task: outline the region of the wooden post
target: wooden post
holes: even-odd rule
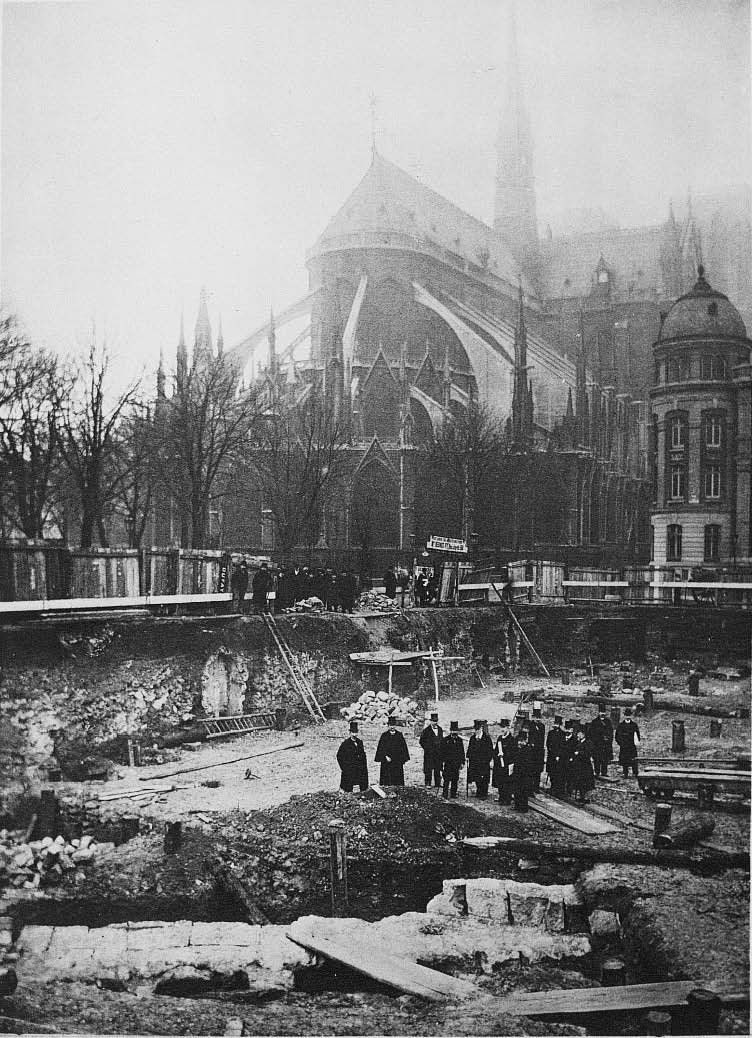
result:
[[[142,748],[140,743],[133,743],[133,748],[134,764],[136,767],[140,767],[142,763],[142,755],[141,757]]]
[[[140,821],[138,816],[123,816],[120,821],[120,836],[119,843],[124,843],[138,835],[140,826]]]
[[[672,1014],[672,1032],[677,1034],[690,1035],[714,1035],[719,1033],[719,1024],[721,1000],[719,995],[709,990],[700,988],[690,991],[687,997],[687,1005],[676,1009]]]
[[[601,972],[601,984],[604,986],[617,986],[626,984],[626,968],[624,962],[619,959],[608,959],[603,962]]]
[[[714,806],[714,786],[710,783],[701,783],[697,785],[698,805],[699,809],[704,810],[712,810]]]
[[[164,838],[164,854],[176,854],[180,848],[182,840],[182,826],[180,821],[175,822],[168,822],[167,825]]]
[[[670,1034],[671,1022],[671,1015],[667,1012],[656,1010],[647,1012],[644,1018],[644,1029],[646,1034],[652,1036],[664,1036]]]
[[[710,724],[710,729],[709,734],[711,738],[720,738],[722,734],[722,721],[715,719],[711,719]]]
[[[337,917],[345,917],[348,913],[347,845],[345,822],[335,818],[329,822],[330,848],[330,863],[332,906],[332,916]]]
[[[658,848],[679,848],[690,847],[713,834],[715,824],[712,818],[700,821],[692,821],[676,828],[672,834],[665,832],[654,837],[654,845]]]
[[[618,706],[612,706],[610,712],[610,717],[613,727],[616,728],[620,722],[621,718],[621,708]]]
[[[564,685],[570,685],[570,671],[566,668],[561,671],[561,683]]]
[[[438,710],[439,700],[439,686],[437,669],[436,665],[436,661],[433,654],[433,649],[431,649],[429,658],[430,658],[434,688],[435,700],[436,709]]]
[[[392,692],[392,687],[393,667],[391,661],[388,665],[388,686],[387,691],[390,696]]]
[[[672,810],[672,805],[664,802],[658,802],[655,807],[654,830],[653,837],[655,846],[655,841],[657,837],[665,833],[670,829]]]
[[[683,719],[674,719],[672,722],[672,746],[671,748],[673,753],[681,753],[685,751],[685,725]]]
[[[652,712],[654,708],[654,695],[652,689],[647,689],[643,691],[643,701],[644,711],[648,713]]]
[[[134,748],[132,739],[129,737],[127,740],[127,747],[129,763],[129,767],[135,767],[135,763]]]

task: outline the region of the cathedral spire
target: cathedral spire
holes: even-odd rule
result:
[[[588,438],[587,432],[586,369],[585,335],[584,320],[584,311],[580,308],[579,317],[579,328],[577,348],[576,377],[576,445],[580,447],[586,446]]]
[[[518,57],[516,21],[514,4],[510,2],[507,30],[506,90],[501,110],[497,140],[497,158],[494,217],[494,229],[506,240],[528,277],[536,277],[538,247],[536,204],[533,170],[533,145],[529,119],[523,95]]]
[[[187,362],[187,352],[184,331],[184,316],[181,310],[179,344],[178,342],[176,357],[176,371],[178,383],[182,384],[186,378],[188,365]]]
[[[274,318],[273,306],[270,309],[270,317],[268,337],[269,355],[269,370],[272,377],[276,376],[277,370],[276,339],[275,316]]]
[[[158,399],[164,399],[166,395],[165,390],[165,385],[166,381],[164,365],[164,352],[162,348],[160,348],[159,361],[156,378],[156,387]]]
[[[200,295],[200,301],[195,330],[194,351],[194,362],[201,358],[205,359],[212,356],[212,337],[208,311],[206,287],[202,287]]]
[[[217,344],[217,356],[218,358],[222,356],[224,351],[224,343],[222,327],[222,319],[220,314],[219,318]]]
[[[515,330],[514,353],[514,380],[512,406],[512,436],[514,446],[519,450],[526,450],[530,445],[532,428],[530,404],[530,392],[527,375],[527,344],[522,285],[520,280],[518,291],[519,295],[517,325]]]

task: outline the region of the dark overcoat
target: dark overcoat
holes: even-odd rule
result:
[[[593,756],[595,760],[610,762],[613,758],[613,743],[614,731],[612,722],[608,717],[599,714],[589,723],[587,734],[593,749]]]
[[[490,766],[494,750],[492,741],[488,732],[483,732],[479,735],[474,734],[468,739],[467,754],[468,765],[467,778],[468,783],[473,783],[479,779],[490,778]]]
[[[517,745],[514,737],[511,733],[505,736],[498,736],[494,748],[492,784],[494,788],[500,789],[510,782],[509,767],[515,762]]]
[[[513,786],[515,790],[532,794],[538,792],[538,778],[537,759],[535,747],[527,743],[518,744],[513,773]]]
[[[337,760],[342,772],[340,785],[340,789],[351,790],[355,785],[364,789],[369,785],[367,760],[363,742],[360,738],[350,736],[342,742],[337,753]]]
[[[464,744],[460,736],[456,733],[451,733],[441,741],[440,754],[442,767],[446,769],[447,767],[460,769],[465,764],[465,753]]]
[[[577,741],[571,751],[569,766],[570,783],[573,789],[583,794],[595,788],[594,770],[592,765],[593,747],[587,737],[583,742]]]
[[[398,731],[391,733],[387,731],[380,736],[374,761],[380,763],[380,785],[404,785],[404,765],[409,759],[409,753],[406,741],[402,733]],[[387,756],[390,760],[386,761]]]
[[[441,764],[441,745],[443,737],[443,730],[441,726],[437,726],[436,733],[430,724],[422,730],[419,741],[424,753],[424,769],[440,768]]]
[[[638,748],[636,742],[640,737],[640,733],[639,728],[631,718],[625,718],[618,725],[616,731],[616,741],[620,748],[619,759],[620,764],[630,763],[638,756]]]

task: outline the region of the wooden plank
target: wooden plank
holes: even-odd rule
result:
[[[294,742],[226,760],[209,763],[202,765],[176,769],[155,775],[141,777],[140,781],[146,782],[172,776],[220,767],[258,757],[301,747],[305,745],[304,740]]]
[[[310,930],[296,923],[289,928],[287,935],[289,939],[310,951],[347,966],[369,977],[396,989],[434,1001],[474,998],[478,996],[479,990],[475,985],[462,981],[393,954],[388,948],[370,940],[362,945],[347,943],[343,940],[334,940],[321,934],[315,934]]]
[[[568,827],[588,835],[603,835],[620,831],[618,827],[606,821],[602,821],[591,814],[574,806],[540,794],[535,794],[529,798],[529,807],[533,810]]]
[[[637,1011],[662,1008],[671,1008],[684,1005],[691,990],[698,988],[709,988],[706,982],[691,980],[606,987],[567,989],[522,993],[498,1000],[495,1004],[497,1011],[524,1016],[563,1016],[620,1011]],[[737,993],[728,992],[729,997],[735,998]]]

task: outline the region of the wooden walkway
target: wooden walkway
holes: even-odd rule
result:
[[[689,992],[698,988],[708,988],[701,981],[673,981],[668,982],[619,986],[552,990],[547,991],[523,993],[499,999],[496,1004],[497,1011],[522,1016],[562,1016],[619,1011],[644,1011],[654,1009],[668,1009],[685,1005]],[[724,1004],[737,1004],[745,998],[745,992],[720,994]]]
[[[529,805],[530,809],[563,825],[587,835],[604,835],[620,831],[619,827],[608,821],[597,817],[585,810],[543,794],[535,794],[529,798]]]
[[[404,992],[436,1001],[476,998],[480,990],[474,985],[420,965],[410,960],[393,955],[387,947],[370,940],[367,945],[348,943],[343,939],[335,940],[314,931],[295,922],[287,932],[288,939],[308,950],[349,967],[373,979]]]

